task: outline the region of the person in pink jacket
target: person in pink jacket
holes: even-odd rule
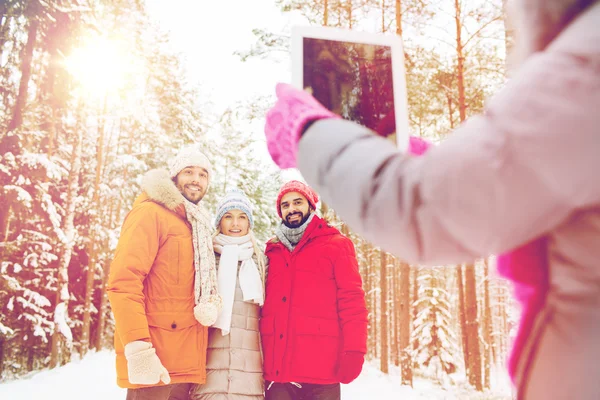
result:
[[[517,0],[517,51],[521,60],[506,86],[488,102],[485,112],[466,121],[441,145],[429,148],[413,137],[410,153],[425,153],[420,156],[402,153],[389,141],[360,126],[332,114],[307,93],[281,83],[277,88],[278,103],[267,113],[265,131],[269,150],[275,162],[282,168],[298,167],[305,179],[353,229],[371,241],[411,263],[433,265],[468,262],[492,254],[499,255],[499,271],[514,282],[517,297],[523,305],[523,317],[508,367],[521,399],[600,399],[600,379],[596,378],[600,347],[600,192],[600,23],[600,0]]]

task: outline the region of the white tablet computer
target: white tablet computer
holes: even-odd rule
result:
[[[408,147],[408,119],[406,81],[404,65],[404,54],[401,40],[398,36],[386,34],[374,34],[329,27],[293,27],[292,32],[292,85],[308,91],[327,108],[347,119],[358,123],[394,141],[401,151]]]

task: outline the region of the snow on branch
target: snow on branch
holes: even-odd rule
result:
[[[65,302],[61,302],[56,306],[54,314],[54,321],[57,327],[59,332],[65,337],[69,346],[72,344],[73,338],[71,330],[67,322],[67,306]]]
[[[0,335],[5,336],[11,335],[14,334],[14,330],[0,323]]]

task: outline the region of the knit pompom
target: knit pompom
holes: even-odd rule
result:
[[[201,325],[206,326],[211,326],[215,323],[222,308],[222,298],[217,294],[212,295],[201,296],[199,302],[194,308],[194,315],[196,319]]]

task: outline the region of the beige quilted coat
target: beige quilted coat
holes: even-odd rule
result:
[[[190,400],[263,400],[264,387],[261,350],[260,346],[259,323],[260,307],[256,304],[244,302],[242,292],[237,278],[230,334],[224,337],[219,329],[209,328],[207,363],[207,375],[206,384],[193,386],[190,396]],[[216,253],[217,266],[220,258]],[[238,271],[241,264],[238,262]]]

